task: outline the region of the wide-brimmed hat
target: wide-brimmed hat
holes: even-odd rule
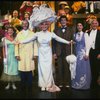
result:
[[[70,9],[70,7],[68,5],[63,8],[65,9]]]
[[[60,3],[59,1],[59,5],[63,4],[67,5],[69,4],[65,1],[61,1]]]
[[[33,21],[32,24],[33,27],[36,27],[42,23],[45,22],[53,23],[55,20],[55,18],[54,17],[50,17],[46,19],[45,17],[43,20],[39,21]]]
[[[48,5],[44,4],[40,6],[33,9],[33,13],[32,14],[30,17],[30,24],[33,26],[31,27],[35,27],[42,23],[42,22],[47,21],[51,23],[55,21],[56,21],[57,15],[56,17],[55,12],[50,8],[46,6]]]

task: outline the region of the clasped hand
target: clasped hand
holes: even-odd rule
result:
[[[13,44],[17,45],[21,43],[18,41],[13,41]]]

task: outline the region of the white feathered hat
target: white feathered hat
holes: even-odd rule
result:
[[[33,11],[32,15],[30,17],[30,25],[31,23],[32,27],[36,27],[37,26],[41,23],[45,21],[48,21],[52,23],[52,22],[56,21],[57,16],[56,16],[54,11],[49,7],[47,7],[47,4],[42,4],[41,6],[37,7],[34,8]]]

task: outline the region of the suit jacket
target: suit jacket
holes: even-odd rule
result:
[[[95,43],[95,47],[96,55],[100,54],[100,30],[97,30],[97,33]],[[90,32],[89,30],[88,34],[90,35],[91,30]]]
[[[53,54],[57,53],[56,54],[57,56],[61,56],[59,55],[61,54],[63,50],[62,49],[63,44],[65,47],[64,49],[66,50],[66,56],[71,54],[71,50],[70,46],[56,41],[57,40],[52,40],[52,46]],[[63,28],[59,27],[55,29],[54,32],[56,35],[60,37],[69,41],[73,39],[73,32],[74,34],[72,27],[67,27],[66,26],[65,31],[63,34],[62,29]]]

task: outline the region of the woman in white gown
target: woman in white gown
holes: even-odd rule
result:
[[[60,91],[60,88],[55,85],[53,76],[52,55],[52,51],[50,43],[52,39],[54,39],[58,41],[59,42],[65,43],[66,44],[70,44],[70,42],[63,39],[59,37],[52,32],[49,32],[48,29],[50,25],[50,23],[54,22],[57,17],[56,15],[55,17],[55,13],[51,8],[47,7],[44,3],[44,5],[42,5],[38,8],[34,8],[33,11],[32,15],[30,17],[30,21],[32,26],[34,27],[39,26],[39,29],[40,27],[42,31],[38,32],[35,33],[32,37],[33,38],[30,38],[24,41],[19,41],[19,43],[26,43],[30,42],[34,40],[37,40],[39,45],[38,50],[38,77],[39,75],[38,82],[38,86],[42,88],[41,89],[42,91],[46,90],[50,92],[53,92]]]
[[[37,40],[39,44],[38,55],[39,55],[38,64],[38,73],[39,77],[38,84],[41,88],[41,90],[45,90],[46,88],[46,90],[51,92],[60,91],[60,89],[55,85],[53,76],[52,63],[52,50],[50,44],[51,40],[54,39],[59,42],[67,44],[70,44],[70,42],[63,39],[59,37],[55,34],[53,32],[49,32],[48,29],[48,23],[46,21],[40,24],[41,26],[42,31],[38,32],[37,32],[32,36],[33,37],[23,41],[18,41],[21,43],[27,43],[32,41],[36,39],[37,39]]]

